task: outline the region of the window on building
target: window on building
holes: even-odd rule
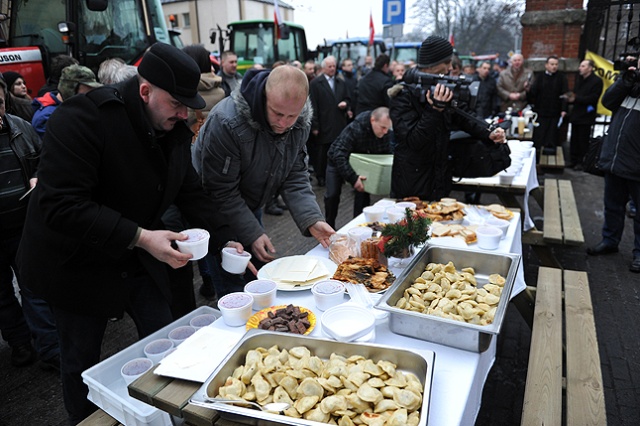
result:
[[[182,28],[189,28],[190,26],[190,17],[189,13],[184,13],[183,15],[182,13],[183,24]]]

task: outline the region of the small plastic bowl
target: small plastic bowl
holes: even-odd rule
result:
[[[188,338],[196,332],[195,328],[191,326],[181,326],[175,328],[168,333],[168,338],[173,342],[174,346],[178,346]]]
[[[213,314],[203,314],[195,317],[191,319],[189,325],[197,330],[204,327],[208,326],[214,322],[218,317]]]
[[[534,147],[534,142],[532,141],[521,141],[520,144],[523,148],[528,150]]]
[[[245,285],[244,291],[253,297],[253,301],[252,310],[260,310],[275,305],[277,289],[277,283],[271,280],[259,279],[250,282]]]
[[[322,311],[325,311],[344,302],[345,285],[341,281],[333,280],[323,280],[314,284],[311,289],[312,294],[317,308]]]
[[[498,178],[499,176],[499,183],[503,185],[511,185],[516,175],[516,173],[512,173],[504,171],[499,173]]]
[[[503,240],[506,236],[507,232],[510,225],[510,222],[507,220],[491,217],[485,221],[485,225],[493,227],[495,227],[501,230],[503,234],[501,238]]]
[[[168,352],[174,347],[174,343],[169,339],[164,338],[151,341],[144,348],[144,352],[145,356],[151,360],[155,364],[165,357]]]
[[[382,207],[386,209],[395,205],[396,203],[395,201],[387,199],[382,199],[373,204],[375,205],[374,206]]]
[[[381,222],[383,219],[385,211],[385,208],[381,206],[368,206],[363,209],[364,216],[367,222]]]
[[[233,274],[243,274],[245,271],[252,257],[250,253],[245,251],[241,253],[237,252],[236,248],[231,247],[227,247],[222,249],[222,268],[226,271]]]
[[[406,201],[402,201],[404,202],[398,202],[396,203],[396,207],[403,209],[403,212],[405,208],[410,208],[411,210],[415,210],[417,206],[415,203]]]
[[[401,220],[405,217],[405,208],[402,208],[396,206],[388,208],[386,212],[389,220],[389,223],[395,223]]]
[[[127,385],[128,385],[148,371],[152,368],[154,364],[152,360],[148,358],[141,358],[143,357],[133,359],[124,364],[121,370],[121,375]]]
[[[502,231],[498,228],[491,226],[481,226],[476,229],[476,233],[478,245],[479,248],[486,250],[493,250],[497,249],[500,243],[502,236]]]
[[[322,315],[321,319],[322,329],[324,333],[333,339],[342,342],[349,342],[354,341],[369,335],[375,328],[376,319],[374,315],[370,310],[358,305],[348,303],[342,305],[336,306],[329,309]]]
[[[176,241],[179,251],[183,253],[192,254],[193,256],[191,260],[198,260],[203,258],[208,252],[208,248],[210,236],[209,232],[203,229],[195,228],[182,231],[180,233],[187,235],[189,239],[182,241]]]
[[[235,327],[244,326],[252,314],[253,298],[251,294],[242,292],[235,292],[226,295],[219,299],[218,303],[218,307],[222,314],[225,324],[231,327]]]

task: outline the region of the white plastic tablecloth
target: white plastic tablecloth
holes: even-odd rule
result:
[[[526,150],[529,155],[523,158],[523,166],[519,173],[515,176],[511,186],[524,189],[524,199],[522,207],[523,211],[523,230],[527,231],[535,227],[535,225],[529,214],[528,200],[530,192],[534,189],[539,187],[539,184],[535,165],[536,163],[535,149]],[[463,178],[455,183],[485,186],[493,188],[501,186],[498,175],[490,177],[476,178]]]

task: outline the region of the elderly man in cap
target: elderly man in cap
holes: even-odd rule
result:
[[[38,175],[39,180],[29,205],[25,227],[18,253],[18,265],[24,283],[51,304],[58,330],[64,400],[71,424],[77,424],[96,408],[87,400],[88,390],[80,374],[99,361],[101,344],[108,319],[128,313],[134,321],[141,339],[171,322],[169,269],[186,266],[192,256],[174,249],[174,241],[188,239],[187,235],[164,230],[161,217],[169,205],[175,203],[192,227],[208,229],[212,234],[208,250],[216,251],[233,237],[217,224],[218,212],[213,200],[204,193],[191,163],[191,132],[185,122],[189,108],[200,109],[206,104],[197,91],[200,75],[199,67],[185,52],[166,44],[156,43],[144,56],[138,68],[138,75],[115,86],[106,86],[66,100],[49,120]],[[230,243],[241,251],[241,244]]]
[[[390,89],[390,113],[393,124],[396,141],[392,171],[391,196],[398,198],[416,196],[424,200],[436,201],[448,195],[451,189],[451,171],[448,162],[448,148],[450,131],[459,128],[478,138],[489,138],[495,142],[504,142],[504,132],[501,128],[491,131],[479,121],[468,121],[456,114],[449,104],[454,94],[444,85],[436,84],[433,93],[429,89],[424,94],[411,85],[403,83]],[[448,74],[451,69],[453,48],[447,40],[438,36],[429,36],[422,44],[420,49],[417,68],[409,70],[404,76],[406,81],[409,74],[417,71],[432,74]]]

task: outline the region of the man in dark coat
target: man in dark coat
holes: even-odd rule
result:
[[[121,317],[126,310],[134,321],[141,339],[173,321],[170,309],[171,290],[168,269],[186,266],[192,256],[172,248],[174,241],[187,239],[187,235],[164,230],[160,217],[172,203],[176,205],[192,227],[208,229],[211,233],[210,250],[217,251],[232,235],[216,232],[218,211],[211,198],[206,195],[191,164],[191,132],[186,124],[187,108],[201,109],[206,104],[197,91],[200,75],[199,67],[187,54],[170,45],[157,42],[144,56],[138,69],[139,75],[116,86],[98,88],[85,95],[77,95],[63,102],[49,120],[38,172],[38,181],[29,204],[24,230],[17,257],[18,268],[25,285],[50,303],[58,330],[64,400],[71,424],[77,424],[96,409],[87,399],[88,387],[82,382],[81,373],[99,361],[102,340],[109,318]],[[240,243],[231,243],[240,251]]]
[[[362,112],[367,111],[371,111],[380,106],[389,106],[389,97],[386,91],[393,86],[393,82],[391,78],[388,74],[389,70],[390,58],[385,54],[381,54],[376,58],[373,70],[359,80],[357,89],[358,95],[358,102],[354,113],[358,115]]]
[[[359,176],[348,162],[351,153],[374,154],[391,154],[391,147],[389,133],[391,126],[388,107],[380,107],[372,111],[366,111],[357,116],[352,123],[347,126],[333,143],[328,153],[327,180],[327,186],[324,198],[326,222],[335,229],[335,220],[337,216],[342,186],[346,180],[356,191],[354,198],[354,217],[360,214],[364,208],[370,204],[370,194],[365,191],[365,184],[366,176]]]
[[[476,74],[477,79],[480,83],[476,103],[476,116],[483,119],[494,116],[498,111],[498,101],[496,81],[490,74],[491,70],[491,65],[489,61],[483,61],[477,69]]]
[[[568,86],[567,79],[564,73],[558,71],[558,66],[559,62],[557,56],[549,56],[546,61],[545,66],[545,72],[538,74],[535,79],[531,87],[528,95],[530,102],[534,105],[533,109],[538,115],[538,121],[539,125],[535,130],[533,135],[534,143],[538,159],[543,149],[549,154],[555,154],[556,147],[558,144],[559,128],[558,124],[560,119],[565,117],[567,110],[567,103],[562,96],[568,92]]]
[[[448,163],[448,149],[450,130],[461,129],[477,138],[484,139],[489,138],[497,143],[504,143],[504,131],[498,128],[492,132],[478,121],[468,121],[461,119],[449,106],[454,93],[441,84],[436,85],[432,94],[430,90],[423,94],[412,85],[404,83],[397,85],[390,91],[390,113],[393,124],[396,144],[394,150],[394,158],[392,170],[391,196],[397,198],[416,196],[423,200],[436,201],[448,195],[451,189],[451,169]],[[451,69],[451,60],[454,49],[447,40],[438,36],[430,36],[421,44],[417,68],[405,72],[404,81],[411,81],[411,73],[418,71],[433,74],[448,74]]]
[[[310,97],[313,109],[313,115],[311,131],[315,138],[316,148],[316,163],[314,167],[319,186],[324,186],[327,166],[327,153],[331,144],[337,137],[347,124],[348,117],[352,115],[350,108],[350,100],[346,86],[343,80],[336,78],[336,58],[328,55],[322,62],[323,73],[310,82]]]
[[[637,206],[640,202],[640,134],[638,130],[640,123],[640,83],[635,67],[630,67],[628,71],[624,72],[604,94],[602,98],[602,105],[614,112],[608,132],[604,139],[598,165],[605,173],[604,200],[604,222],[602,230],[602,239],[596,246],[587,248],[588,255],[600,255],[616,253],[624,231],[625,207],[630,196]],[[636,215],[633,219],[634,240],[633,257],[629,270],[635,273],[640,273],[640,215]]]
[[[353,106],[357,105],[357,89],[358,81],[354,67],[353,61],[349,58],[346,58],[341,61],[341,69],[338,78],[344,80],[350,100],[351,105]]]
[[[603,80],[593,73],[594,65],[593,61],[589,60],[585,60],[580,63],[579,70],[579,75],[577,76],[574,91],[568,95],[568,102],[573,104],[573,109],[570,115],[571,129],[570,156],[572,167],[576,170],[582,170],[582,161],[587,150],[591,133],[591,129],[597,117],[597,105],[603,89]]]

